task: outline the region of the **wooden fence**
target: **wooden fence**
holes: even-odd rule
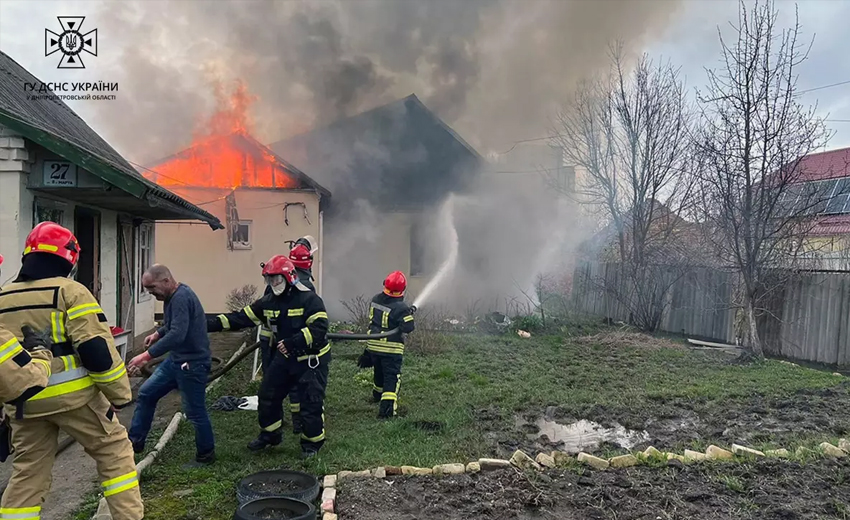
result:
[[[767,309],[758,316],[758,327],[767,354],[791,359],[837,365],[850,365],[850,273],[805,273],[793,277],[764,304]],[[668,288],[660,330],[702,339],[734,344],[734,309],[731,298],[738,279],[734,273],[710,268],[694,268],[684,272],[675,272],[670,268],[661,267],[657,278],[668,281],[663,286]],[[621,292],[609,290],[622,284],[620,268],[618,264],[584,263],[577,266],[573,279],[572,298],[576,311],[624,322],[629,322],[629,308],[620,301]]]

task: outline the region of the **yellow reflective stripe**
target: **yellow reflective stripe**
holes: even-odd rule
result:
[[[268,318],[276,317],[279,316],[280,312],[279,310],[263,310],[263,315]]]
[[[262,428],[265,431],[269,432],[273,432],[281,428],[282,426],[282,421],[279,420],[272,424],[266,427]]]
[[[52,373],[50,364],[48,361],[41,359],[37,358],[33,358],[32,360],[33,362],[37,362],[44,365],[46,369],[46,374],[49,378],[51,374]]]
[[[321,311],[314,314],[307,318],[306,323],[308,325],[309,325],[318,319],[322,319],[323,318],[327,320],[328,316],[326,312],[322,311]]]
[[[64,315],[61,311],[56,311],[51,313],[51,320],[52,336],[54,343],[60,343],[66,341]]]
[[[288,316],[302,316],[304,313],[304,308],[294,308],[288,310]]]
[[[321,441],[325,439],[325,430],[323,429],[320,435],[313,437],[309,437],[304,434],[302,434],[301,438],[309,442],[317,442]]]
[[[5,520],[39,520],[41,508],[39,505],[34,507],[14,508],[0,508],[0,519]]]
[[[255,325],[261,325],[262,321],[256,316],[250,306],[246,306],[243,310],[248,317]]]
[[[373,385],[373,390],[376,392],[382,392],[383,388],[376,385]]]
[[[261,337],[270,338],[272,337],[272,334],[270,330],[263,328],[262,328],[260,332],[260,335]]]
[[[385,312],[382,311],[381,321],[381,325],[384,330],[388,329],[389,327],[388,323],[389,313]]]
[[[106,372],[98,373],[89,373],[90,377],[97,383],[108,383],[116,380],[122,377],[127,373],[125,364],[122,362],[116,367]]]
[[[398,396],[395,392],[383,392],[381,398],[381,400],[397,400]]]
[[[300,403],[290,403],[290,412],[293,413],[300,413]]]
[[[89,303],[74,307],[66,311],[67,316],[69,321],[90,314],[95,314],[103,311],[102,310],[98,303]]]
[[[318,354],[315,355],[318,357],[320,357],[326,354],[330,351],[330,344],[328,344],[320,350]],[[297,358],[296,361],[303,361],[307,360],[310,356],[311,355],[305,355]]]
[[[4,343],[0,348],[0,363],[2,363],[18,354],[23,348],[16,337]]]
[[[138,486],[138,472],[135,470],[119,477],[117,477],[109,480],[102,483],[102,487],[104,491],[104,496],[106,497],[114,495],[135,487]]]
[[[89,377],[85,377],[51,386],[49,386],[31,398],[30,401],[42,400],[83,390],[94,385],[94,381]]]
[[[308,346],[312,345],[313,341],[313,337],[311,331],[306,327],[301,329],[301,331],[304,335],[305,341]]]
[[[76,356],[72,355],[65,356],[61,356],[60,358],[63,363],[65,371],[69,371],[78,368],[76,360]]]
[[[386,343],[374,342],[371,340],[367,342],[367,350],[374,352],[382,353],[395,354],[403,354],[404,348],[403,344]]]
[[[414,318],[412,315],[408,315],[403,318],[404,323],[405,322],[409,322],[414,320]]]
[[[225,330],[229,330],[230,328],[229,320],[228,319],[224,314],[219,314],[218,317],[222,325],[224,331]]]

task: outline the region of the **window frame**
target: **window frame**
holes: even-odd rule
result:
[[[231,236],[231,242],[233,250],[252,250],[253,220],[241,219],[236,222],[237,230],[243,226],[247,226],[247,242],[240,242],[236,241],[234,236]]]
[[[153,296],[146,291],[142,283],[142,277],[144,273],[154,262],[154,241],[155,225],[150,222],[142,222],[136,229],[134,240],[135,244],[136,259],[136,278],[138,285],[138,291],[136,295],[137,303],[149,302]],[[147,244],[143,244],[143,236],[147,238]],[[147,259],[147,265],[144,264]]]

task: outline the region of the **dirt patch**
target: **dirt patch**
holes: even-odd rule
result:
[[[571,339],[572,342],[582,345],[590,345],[612,348],[621,348],[625,347],[647,349],[684,349],[686,348],[682,343],[641,333],[621,331],[610,331],[588,336],[581,336]]]
[[[249,490],[255,493],[265,495],[272,495],[281,496],[305,490],[304,488],[295,481],[284,479],[276,479],[274,480],[266,480],[250,482],[246,486]]]
[[[340,482],[337,503],[340,520],[405,520],[438,518],[446,520],[477,519],[556,519],[561,520],[584,519],[741,519],[784,520],[818,518],[844,518],[850,503],[850,487],[846,483],[850,469],[850,462],[821,461],[804,465],[783,461],[765,460],[745,465],[720,465],[706,464],[660,468],[638,467],[627,470],[597,472],[587,469],[550,471],[544,474],[526,476],[513,470],[438,478],[426,477],[399,477],[392,479],[351,479]]]
[[[277,508],[268,508],[270,509],[265,509],[257,513],[252,513],[253,516],[263,519],[280,520],[290,519],[295,518],[302,515],[293,512],[289,510]]]
[[[508,456],[517,448],[532,453],[557,449],[572,451],[562,442],[548,434],[549,428],[541,429],[540,423],[570,426],[585,421],[591,421],[605,428],[616,430],[621,428],[646,435],[642,442],[619,442],[607,438],[595,448],[586,446],[585,451],[593,452],[608,447],[619,449],[643,449],[648,446],[672,448],[689,444],[693,442],[758,444],[766,442],[784,443],[805,436],[842,437],[850,430],[850,417],[845,413],[850,405],[850,393],[847,382],[832,388],[801,390],[792,395],[782,397],[755,395],[744,398],[720,400],[686,399],[654,400],[629,407],[623,406],[595,405],[572,407],[551,406],[538,413],[525,414],[519,421],[493,407],[476,411],[475,418],[489,430],[485,435],[493,452],[502,457]],[[505,425],[510,423],[513,427],[506,431]]]

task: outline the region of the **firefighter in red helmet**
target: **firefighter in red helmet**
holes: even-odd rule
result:
[[[260,435],[247,446],[252,452],[282,443],[282,405],[284,398],[299,385],[301,401],[300,415],[302,424],[301,443],[302,455],[306,458],[317,454],[325,440],[323,405],[328,378],[328,365],[330,361],[330,347],[326,338],[329,323],[323,300],[302,283],[291,260],[283,255],[276,255],[263,265],[263,276],[271,291],[240,311],[219,315],[208,320],[208,331],[215,332],[262,326],[271,331],[270,343],[277,348],[264,373],[259,392],[258,412]]]
[[[383,291],[374,296],[371,302],[369,314],[370,318],[369,334],[378,334],[398,328],[400,332],[385,338],[367,340],[367,348],[359,363],[362,368],[372,365],[374,368],[373,401],[380,403],[378,418],[390,418],[396,416],[404,349],[404,335],[414,331],[414,317],[415,307],[408,306],[404,299],[407,282],[404,274],[400,271],[394,271],[385,278]]]
[[[312,273],[313,255],[318,248],[313,245],[315,241],[312,236],[308,235],[293,242],[289,254],[289,258],[292,262],[301,283],[315,293],[315,288],[312,282]],[[270,343],[271,331],[261,325],[260,334],[261,365],[264,374],[266,372],[270,363],[274,358],[276,350]],[[293,433],[297,435],[301,433],[303,428],[300,416],[301,389],[297,385],[289,394],[289,404],[292,421]],[[266,285],[264,296],[272,292],[271,286]]]
[[[126,369],[118,353],[103,310],[89,290],[71,278],[80,254],[79,243],[71,231],[53,222],[42,222],[35,227],[26,239],[21,268],[16,281],[0,289],[0,327],[10,332],[22,331],[18,339],[27,342],[26,327],[51,338],[53,358],[47,387],[27,400],[21,409],[6,405],[6,413],[11,414],[12,442],[16,454],[11,478],[0,503],[0,518],[38,518],[43,501],[50,487],[52,469],[60,429],[69,434],[96,460],[103,493],[115,520],[139,520],[145,517],[132,448],[125,428],[119,422],[114,409],[130,404],[132,396]]]

